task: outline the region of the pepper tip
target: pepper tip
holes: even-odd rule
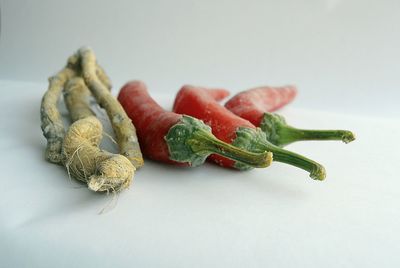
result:
[[[348,143],[349,143],[355,140],[355,136],[354,133],[353,133],[350,131],[345,131],[342,137],[342,141],[347,144]]]
[[[263,154],[265,155],[264,159],[264,163],[262,164],[264,165],[260,166],[264,168],[270,166],[273,160],[273,154],[274,153],[267,151]]]
[[[310,177],[315,180],[323,181],[326,177],[326,171],[324,167],[320,165],[318,165],[315,169],[314,168],[310,174]]]

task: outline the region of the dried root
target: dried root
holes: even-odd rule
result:
[[[111,94],[107,89],[107,88],[97,76],[96,73],[96,59],[94,53],[90,48],[85,47],[78,50],[81,58],[81,62],[82,74],[85,81],[91,92],[101,107],[105,109],[111,122],[113,128],[116,136],[116,139],[120,149],[120,153],[128,158],[136,168],[143,166],[143,159],[136,134],[135,128],[119,103]]]
[[[57,104],[60,98],[62,90],[63,90],[67,81],[72,77],[76,75],[80,68],[80,57],[78,54],[74,54],[68,59],[67,64],[62,70],[55,75],[49,78],[49,87],[42,99],[41,106],[41,127],[43,134],[47,140],[47,145],[45,153],[45,158],[52,163],[62,164],[61,150],[65,132],[61,116],[57,108]],[[104,86],[109,89],[111,88],[111,81],[100,65],[94,66],[96,74],[98,75],[99,79]]]
[[[134,174],[135,168],[126,157],[118,154],[113,154],[99,149],[99,145],[102,137],[102,126],[99,120],[94,116],[89,116],[73,123],[68,130],[65,136],[63,147],[64,164],[72,176],[87,183],[89,188],[94,191],[107,191],[118,192],[129,187]]]
[[[61,154],[62,143],[64,138],[65,132],[61,116],[57,108],[57,104],[64,86],[68,79],[75,75],[76,75],[76,66],[79,62],[79,57],[76,55],[72,55],[68,60],[67,66],[54,76],[49,78],[49,87],[42,99],[41,106],[41,126],[43,134],[47,140],[47,146],[45,156],[47,160],[53,163],[61,164],[62,159]]]
[[[84,83],[83,78],[77,76],[70,79],[67,83],[64,90],[64,100],[70,116],[72,122],[91,116],[95,116],[95,114],[90,107],[89,102],[90,92]]]
[[[81,49],[69,59],[66,67],[49,80],[49,87],[42,100],[41,111],[42,131],[47,140],[46,159],[54,163],[63,164],[67,169],[68,173],[79,180],[86,182],[91,190],[95,191],[118,192],[129,187],[136,169],[143,165],[143,160],[137,140],[135,129],[118,102],[109,92],[111,85],[110,80],[104,71],[96,62],[93,52],[89,49]],[[89,97],[92,93],[100,105],[105,108],[115,131],[121,154],[113,154],[100,149],[99,147],[102,137],[103,130],[101,122],[97,119],[89,104]],[[66,133],[57,107],[57,103],[64,88],[64,99],[73,123],[69,128]]]
[[[111,80],[110,79],[107,75],[104,70],[101,66],[97,64],[96,69],[96,74],[98,78],[108,90],[111,90],[112,86]]]
[[[113,154],[99,149],[103,131],[101,123],[95,116],[89,105],[88,100],[90,93],[81,77],[73,77],[67,84],[64,93],[65,101],[73,123],[68,130],[65,136],[63,144],[63,154],[64,164],[67,168],[70,174],[76,178],[87,183],[89,188],[94,191],[108,191],[118,192],[129,187],[134,174],[135,168],[126,157],[118,154]]]

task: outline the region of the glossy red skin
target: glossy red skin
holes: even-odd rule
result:
[[[289,103],[294,99],[297,94],[297,90],[295,86],[285,86],[283,87],[260,87],[247,90],[240,93],[231,98],[225,105],[226,108],[235,114],[249,121],[256,126],[260,126],[262,120],[265,112],[273,112]]]
[[[189,163],[183,163],[174,161],[169,159],[169,152],[168,147],[164,138],[172,126],[178,123],[182,116],[173,112],[165,111],[148,93],[146,85],[140,81],[131,81],[124,85],[120,91],[118,96],[118,100],[135,126],[141,149],[143,154],[147,157],[154,160],[181,166],[189,166]]]
[[[241,127],[255,128],[255,126],[248,121],[233,114],[223,106],[219,104],[214,95],[210,94],[210,90],[204,88],[187,85],[182,87],[176,96],[173,108],[173,111],[177,113],[189,115],[204,121],[205,124],[209,125],[212,129],[212,133],[219,139],[227,143],[231,144],[236,137],[236,132],[240,126]],[[208,158],[220,165],[226,167],[234,167],[235,161],[229,159],[218,155],[212,154]]]

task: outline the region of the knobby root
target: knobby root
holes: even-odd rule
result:
[[[49,85],[47,90],[42,99],[40,112],[41,118],[41,127],[43,134],[47,140],[45,155],[46,160],[58,164],[62,164],[62,158],[61,153],[62,143],[65,133],[64,127],[60,113],[58,110],[57,105],[61,95],[61,93],[64,88],[67,81],[79,72],[81,59],[79,54],[77,53],[69,57],[69,58],[65,67],[55,75],[49,78]],[[111,89],[111,81],[101,66],[96,64],[94,67],[95,72],[100,82],[109,90]]]
[[[63,154],[64,164],[71,175],[76,178],[87,183],[89,188],[94,191],[120,192],[122,190],[128,188],[131,183],[135,168],[127,158],[119,154],[113,154],[100,149],[99,147],[102,137],[103,130],[101,122],[95,116],[90,107],[88,100],[90,93],[81,77],[73,77],[68,82],[64,94],[65,102],[73,123],[68,130],[65,136],[63,146]]]
[[[99,149],[99,145],[102,137],[102,126],[100,121],[94,116],[90,116],[86,118],[80,119],[72,124],[66,133],[63,145],[63,150],[64,164],[67,168],[72,176],[87,183],[89,188],[94,191],[120,192],[124,189],[128,188],[131,183],[135,168],[127,158],[118,154],[113,154]]]
[[[140,149],[135,128],[131,122],[131,121],[118,101],[111,94],[104,84],[96,74],[96,66],[98,66],[95,55],[91,49],[83,46],[78,52],[81,58],[81,64],[82,74],[85,82],[88,87],[100,106],[106,110],[116,136],[116,139],[120,149],[120,153],[128,158],[136,168],[143,166],[144,162]]]
[[[47,145],[45,153],[45,158],[52,163],[62,164],[61,148],[65,133],[65,131],[60,113],[57,107],[57,104],[65,84],[68,79],[76,74],[75,67],[79,60],[78,55],[73,55],[68,60],[67,66],[55,75],[49,78],[49,85],[48,89],[42,98],[40,114],[41,116],[41,127],[43,134],[47,140]]]
[[[117,193],[129,187],[136,169],[144,164],[136,136],[135,129],[123,109],[114,97],[110,94],[111,84],[110,80],[101,66],[97,64],[93,52],[88,49],[81,49],[68,59],[67,65],[53,77],[49,78],[49,86],[42,99],[41,106],[41,126],[43,133],[47,140],[46,159],[51,162],[64,165],[69,175],[87,183],[90,190]],[[102,125],[90,107],[89,98],[92,93],[98,104],[106,110],[116,135],[121,154],[114,154],[100,149],[99,147],[102,137],[103,129]],[[73,123],[66,132],[57,105],[63,91],[66,105]]]

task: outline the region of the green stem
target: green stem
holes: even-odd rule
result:
[[[326,172],[324,167],[320,164],[314,161],[296,153],[283,149],[272,144],[264,144],[264,148],[272,152],[274,156],[274,161],[280,162],[295,166],[302,169],[307,171],[310,173],[310,177],[317,180],[323,180],[326,176]]]
[[[352,142],[355,138],[353,133],[349,131],[345,130],[312,130],[298,129],[289,126],[281,129],[281,140],[286,144],[288,144],[296,141],[307,140],[341,140],[346,143]]]
[[[288,144],[299,141],[306,140],[340,140],[346,143],[352,142],[355,138],[354,134],[350,131],[344,130],[311,130],[301,129],[295,128],[287,124],[285,120],[282,116],[275,114],[265,113],[261,122],[260,127],[267,135],[267,140],[276,145],[282,147]]]
[[[272,153],[267,151],[259,152],[250,152],[234,146],[217,139],[211,132],[211,128],[199,120],[189,116],[182,116],[181,121],[171,127],[165,138],[168,145],[171,160],[182,162],[188,162],[192,166],[197,166],[203,164],[207,157],[211,154],[215,153],[241,163],[247,166],[261,168],[269,166],[272,161]]]
[[[207,154],[214,153],[242,163],[248,165],[252,167],[262,168],[266,167],[270,165],[272,161],[272,153],[270,152],[255,153],[246,151],[240,148],[236,147],[217,139],[217,138],[206,131],[198,131],[193,134],[193,136],[187,141],[194,153],[198,154],[203,152]]]
[[[239,128],[236,132],[237,137],[233,143],[233,145],[255,152],[262,152],[267,151],[272,152],[274,157],[274,161],[280,162],[295,166],[309,172],[311,178],[318,180],[322,180],[325,178],[326,174],[324,167],[320,164],[314,161],[303,156],[287,150],[281,148],[267,141],[265,133],[260,129],[253,129],[242,127],[244,128]]]

